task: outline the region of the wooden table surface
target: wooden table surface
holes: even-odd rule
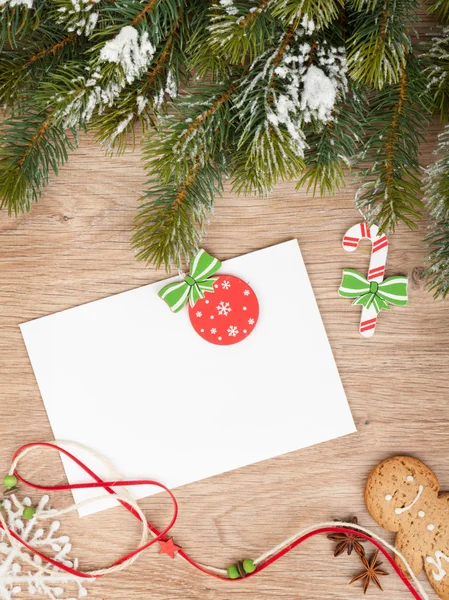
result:
[[[343,266],[366,270],[371,246],[367,242],[351,256],[341,249],[342,234],[360,218],[353,205],[354,185],[332,198],[313,198],[289,184],[281,184],[267,199],[238,197],[228,191],[216,203],[216,211],[203,247],[222,260],[293,238],[298,239],[358,430],[355,434],[189,485],[175,491],[180,504],[180,518],[173,532],[176,542],[200,561],[222,567],[244,557],[254,557],[296,531],[317,522],[357,515],[360,523],[382,534],[364,508],[363,487],[370,469],[382,459],[400,453],[411,454],[426,462],[438,474],[443,489],[449,489],[448,377],[449,373],[449,304],[435,300],[423,288],[420,275],[423,264],[425,224],[412,233],[403,226],[391,237],[386,276],[402,273],[410,277],[410,306],[382,313],[374,339],[362,340],[358,333],[359,310],[336,294]],[[27,442],[52,439],[52,433],[19,329],[19,323],[162,279],[166,275],[135,261],[129,242],[139,194],[145,179],[139,151],[107,159],[93,139],[84,137],[79,148],[30,213],[13,219],[0,214],[0,393],[2,417],[0,472],[6,471],[14,449]],[[89,598],[109,600],[251,600],[297,599],[316,600],[348,600],[364,596],[358,583],[348,587],[348,581],[360,568],[355,556],[333,559],[331,541],[315,538],[251,581],[235,583],[221,582],[200,574],[178,559],[173,562],[152,548],[127,571],[88,585]],[[84,568],[102,567],[138,542],[138,524],[122,510],[116,509],[82,519],[72,515],[64,520],[62,530],[72,536],[73,550]],[[44,454],[24,465],[35,480],[53,483],[65,480],[59,458]],[[152,522],[162,526],[169,518],[169,503],[162,495],[141,502]],[[382,579],[387,592],[369,591],[370,598],[399,599],[411,597],[396,576]],[[423,164],[430,162],[438,128],[432,127],[423,150]],[[52,500],[58,507],[71,503],[70,493],[60,493]],[[149,472],[157,457],[148,457]]]

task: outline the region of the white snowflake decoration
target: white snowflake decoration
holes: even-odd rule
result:
[[[229,336],[234,337],[236,337],[239,332],[236,326],[230,326],[227,331]]]
[[[215,334],[217,333],[217,329],[215,328],[211,328],[210,333],[214,335]]]
[[[253,320],[255,319],[251,318],[248,320],[248,324],[253,325],[255,321]]]
[[[87,597],[87,590],[83,587],[81,579],[62,571],[53,565],[45,563],[35,554],[33,560],[36,566],[35,572],[29,564],[23,562],[22,557],[30,558],[30,554],[25,547],[12,546],[8,537],[4,531],[0,528],[0,600],[13,600],[21,595],[25,598],[36,595],[42,596],[52,600],[74,600]],[[9,499],[3,500],[2,513],[10,529],[14,531],[31,546],[44,554],[52,553],[52,558],[72,568],[78,568],[78,559],[71,560],[67,557],[71,550],[70,538],[65,535],[57,535],[60,525],[59,521],[49,521],[49,525],[45,530],[38,526],[38,515],[49,512],[48,505],[49,497],[44,494],[36,509],[36,516],[28,522],[22,518],[22,508],[16,508]],[[30,498],[25,498],[22,503],[26,506],[31,506]],[[69,584],[72,589],[71,592],[65,590],[63,586]],[[74,595],[73,586],[77,586],[77,594]],[[51,571],[42,571],[42,566]]]
[[[221,283],[222,288],[227,290],[231,287],[231,283],[228,281],[226,280]]]
[[[245,296],[249,296],[250,295],[250,291],[248,290],[244,290],[244,292],[243,292]]]
[[[221,315],[228,316],[229,312],[231,312],[232,309],[229,302],[227,302],[221,301],[217,307],[216,306],[219,315]]]
[[[197,311],[196,313],[196,317],[200,318],[201,316],[202,318],[202,313],[201,311]]]

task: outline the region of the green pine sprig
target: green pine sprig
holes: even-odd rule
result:
[[[426,204],[429,211],[431,222],[426,240],[430,248],[430,253],[428,258],[429,266],[426,272],[429,290],[433,291],[435,297],[445,298],[449,292],[449,127],[447,124],[444,131],[440,136],[438,147],[436,151],[437,160],[427,168],[424,190]]]
[[[425,64],[425,72],[427,80],[427,84],[429,92],[432,96],[435,111],[443,122],[449,121],[449,25],[433,33],[430,40],[426,44],[426,49],[423,55],[423,64]]]
[[[75,149],[77,143],[76,130],[66,131],[62,126],[53,124],[53,112],[36,111],[33,106],[33,98],[28,98],[21,106],[18,116],[11,117],[4,122],[2,128],[2,144],[0,148],[0,208],[6,208],[9,214],[16,214],[30,210],[32,203],[38,201],[43,189],[47,184],[51,172],[57,174],[59,167],[68,160],[68,152]]]
[[[409,54],[400,81],[396,84],[386,87],[375,95],[371,103],[365,158],[369,165],[364,173],[365,181],[359,191],[357,205],[366,215],[369,220],[375,220],[381,231],[394,230],[400,221],[413,229],[421,217],[423,208],[419,158],[419,145],[425,137],[429,111],[431,106],[427,92],[426,81],[419,62],[414,55]],[[379,114],[382,114],[383,120],[379,122]]]
[[[344,0],[272,0],[270,3],[270,9],[275,17],[280,17],[287,25],[298,19],[301,20],[304,16],[315,24],[317,28],[323,28],[335,21],[338,21],[340,16],[344,9],[345,5]]]
[[[180,269],[184,260],[187,260],[194,255],[198,248],[213,210],[214,198],[222,191],[221,170],[212,164],[207,164],[202,167],[198,165],[192,169],[181,183],[173,177],[166,183],[162,185],[156,180],[150,180],[142,200],[139,214],[136,218],[135,231],[132,242],[138,259],[154,264],[158,268],[163,265],[169,271],[171,264]]]
[[[361,160],[368,106],[368,100],[365,89],[358,86],[353,86],[344,95],[341,101],[335,108],[332,120],[325,124],[321,130],[314,132],[307,138],[308,146],[305,155],[305,172],[298,181],[297,188],[306,186],[308,191],[312,190],[314,195],[318,193],[323,196],[333,194],[344,186],[346,173],[356,167]]]
[[[445,121],[449,107],[447,30],[442,29],[422,55],[415,58],[411,38],[417,18],[417,0],[125,0],[86,2],[30,0],[17,6],[6,0],[0,7],[0,105],[6,110],[0,141],[0,205],[12,214],[30,209],[75,146],[78,130],[90,130],[109,153],[121,153],[129,143],[142,142],[148,182],[144,189],[133,242],[138,258],[168,267],[182,264],[196,249],[205,231],[224,177],[228,177],[235,192],[266,195],[279,181],[294,179],[315,193],[328,194],[342,186],[348,168],[364,164],[364,178],[357,204],[384,229],[392,229],[401,221],[413,227],[422,212],[419,144],[425,132],[427,115],[433,112]],[[444,261],[448,233],[444,211],[449,165],[445,163],[446,147],[441,145],[436,170],[429,170],[425,193],[435,226],[432,235],[432,277],[440,294],[448,277]],[[430,9],[447,25],[447,3],[435,0]]]
[[[371,2],[367,5],[359,1],[354,3],[355,12],[350,12],[349,23],[352,33],[347,42],[348,54],[348,66],[351,77],[356,81],[373,88],[380,89],[387,85],[396,84],[400,81],[412,46],[410,30],[417,19],[417,0],[386,0],[382,2]]]

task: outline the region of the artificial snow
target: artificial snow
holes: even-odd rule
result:
[[[302,22],[301,32],[297,32],[286,48],[281,61],[276,60],[285,38],[281,38],[278,49],[268,51],[254,61],[249,70],[249,74],[242,84],[240,93],[235,101],[235,108],[243,113],[242,119],[245,123],[242,136],[254,127],[253,146],[264,144],[270,145],[271,156],[275,158],[277,150],[282,152],[286,144],[298,157],[303,157],[307,146],[304,130],[304,124],[314,120],[317,125],[324,124],[333,119],[334,106],[343,97],[347,89],[347,69],[345,48],[333,47],[325,41],[315,44],[313,49],[306,36],[314,31],[314,24],[305,16]],[[257,126],[254,121],[259,118],[264,110],[267,119]],[[275,150],[272,145],[273,136],[277,136],[279,142]]]
[[[449,37],[449,27],[447,26],[441,29],[440,35],[432,37],[430,47],[428,53],[432,59],[431,64],[426,70],[427,78],[427,88],[434,94],[436,90],[440,91],[445,90],[449,78],[448,73],[444,65],[446,65],[449,55],[447,48]]]
[[[140,95],[136,97],[137,109],[137,114],[140,115],[144,110],[147,103],[147,98],[141,95]]]
[[[23,6],[27,8],[27,9],[31,9],[33,6],[33,0],[9,0],[9,5],[10,7]]]
[[[333,81],[325,74],[323,70],[312,64],[307,70],[303,78],[303,88],[300,107],[304,114],[305,121],[310,121],[312,116],[318,118],[320,121],[325,122],[331,119],[336,97],[336,88],[335,81]]]
[[[90,36],[90,35],[95,28],[98,20],[99,14],[100,13],[91,13],[88,18],[85,25],[85,34],[86,36]]]
[[[130,112],[117,126],[113,132],[107,140],[107,150],[111,150],[113,146],[113,143],[117,137],[123,132],[134,117],[134,113]]]
[[[219,3],[221,7],[225,10],[226,14],[227,14],[231,16],[237,15],[238,13],[239,12],[237,8],[234,4],[233,0],[220,0]]]
[[[314,32],[316,27],[314,21],[308,18],[307,12],[303,17],[301,24],[305,34],[310,35]]]
[[[139,37],[139,33],[133,26],[125,26],[120,31],[117,36],[105,43],[100,52],[100,60],[104,62],[112,62],[118,64],[122,67],[125,78],[128,83],[132,83],[148,66],[154,56],[155,48],[148,38],[148,32],[144,31]]]
[[[172,70],[169,70],[167,76],[165,91],[171,98],[176,98],[178,91],[176,81],[174,76]]]

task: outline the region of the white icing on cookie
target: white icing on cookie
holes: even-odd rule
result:
[[[388,503],[389,502],[392,500],[392,496],[391,494],[387,494],[385,497],[385,499]]]
[[[407,475],[407,482],[413,482],[414,479],[413,476],[409,475],[408,477]]]
[[[433,576],[436,581],[440,581],[446,575],[446,571],[442,565],[442,559],[443,559],[449,562],[449,557],[442,552],[438,550],[435,553],[435,559],[431,557],[426,557],[426,561],[436,567],[437,571],[432,573]]]
[[[435,529],[435,525],[431,523],[427,525],[427,528],[429,531],[433,531]]]
[[[405,512],[410,510],[416,503],[419,499],[422,493],[424,488],[423,485],[419,485],[418,493],[410,505],[406,506],[402,508],[397,508],[395,509],[395,513],[399,515]]]
[[[418,517],[423,518],[425,516],[425,512],[421,510],[418,513]]]

